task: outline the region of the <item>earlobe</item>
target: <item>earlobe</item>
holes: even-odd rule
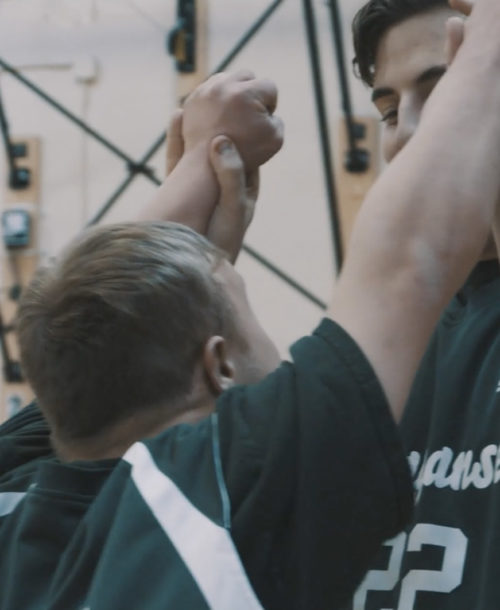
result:
[[[203,363],[205,374],[210,390],[217,396],[234,385],[234,380],[235,370],[234,365],[229,357],[227,347],[227,343],[223,337],[219,336],[212,336],[205,344],[203,356]]]

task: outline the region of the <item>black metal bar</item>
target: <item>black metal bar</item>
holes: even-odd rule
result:
[[[98,223],[130,185],[138,175],[131,171],[127,177],[101,207],[98,211],[86,225],[88,227]],[[162,145],[166,138],[166,132],[164,132],[153,144],[143,156],[139,162],[139,165],[145,165]],[[150,176],[150,178],[157,186],[161,185],[161,181],[154,176]]]
[[[341,102],[347,125],[349,145],[351,149],[357,148],[357,141],[352,109],[352,105],[350,91],[346,69],[343,34],[339,10],[337,0],[329,0],[327,3],[330,8],[330,18],[333,41],[335,51],[340,88]]]
[[[241,51],[269,19],[282,2],[284,0],[275,0],[257,19],[231,50],[217,66],[211,74],[224,71],[233,60]]]
[[[7,161],[9,168],[9,174],[11,177],[15,175],[16,170],[16,166],[14,158],[13,149],[9,133],[9,128],[0,91],[0,126],[4,143],[6,154]]]
[[[315,18],[311,0],[303,0],[303,7],[313,82],[319,132],[323,161],[324,175],[330,214],[331,227],[337,270],[341,269],[343,258],[343,249],[337,201],[335,181],[333,173],[333,158],[329,136],[329,130],[322,79]]]
[[[365,126],[355,122],[353,115],[349,84],[347,74],[344,47],[342,24],[337,0],[328,0],[333,43],[336,58],[339,81],[341,99],[341,103],[344,115],[348,142],[348,149],[345,156],[344,164],[347,171],[360,173],[368,170],[370,159],[370,155],[367,150],[358,146],[358,140],[363,138]]]
[[[325,310],[327,307],[326,303],[317,297],[290,276],[271,263],[265,258],[248,245],[243,245],[243,250],[254,259],[271,272],[277,276],[292,288],[308,300],[322,309]]]
[[[127,163],[128,166],[134,167],[148,177],[152,174],[152,169],[145,167],[141,167],[128,155],[103,136],[80,119],[70,111],[25,77],[17,70],[12,66],[0,58],[0,66],[8,72],[15,78],[53,107],[89,135],[99,142],[110,151]]]
[[[145,163],[149,161],[154,155],[159,150],[166,140],[167,136],[166,130],[164,130],[153,143],[140,160]]]
[[[91,220],[87,222],[86,227],[92,226],[98,223],[102,218],[111,208],[114,204],[130,185],[137,176],[131,172],[127,177],[113,193],[108,199],[99,209],[97,213],[93,216]]]

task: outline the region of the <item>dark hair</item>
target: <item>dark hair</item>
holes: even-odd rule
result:
[[[37,272],[20,303],[17,324],[23,369],[37,396],[41,408],[50,423],[54,438],[65,443],[88,438],[140,410],[179,403],[182,411],[182,398],[190,390],[196,362],[207,339],[214,334],[230,334],[233,313],[225,292],[213,273],[222,260],[222,254],[204,238],[187,228],[173,223],[132,223],[106,226],[85,232],[59,259]]]
[[[373,87],[375,63],[378,46],[382,37],[389,28],[415,15],[435,8],[448,6],[447,0],[371,0],[362,7],[354,17],[352,27],[355,56],[353,61],[355,72],[366,84]]]

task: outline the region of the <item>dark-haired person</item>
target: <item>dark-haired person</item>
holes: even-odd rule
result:
[[[412,471],[417,493],[414,517],[406,531],[386,543],[354,598],[353,608],[357,610],[490,610],[499,606],[500,592],[496,566],[500,564],[500,514],[498,508],[500,500],[500,274],[496,249],[491,239],[482,253],[481,260],[443,315],[422,362],[401,421],[400,428]],[[372,98],[383,119],[383,141],[386,160],[391,161],[401,153],[416,131],[431,93],[447,68],[459,24],[447,21],[458,14],[449,8],[445,0],[371,0],[358,14],[354,22],[354,39],[358,69],[363,80],[373,89]],[[458,140],[472,159],[475,153],[475,138]],[[442,160],[437,158],[432,174],[439,173]],[[476,195],[479,205],[484,193],[478,188]],[[476,95],[487,95],[486,91],[476,88]],[[497,157],[489,161],[500,169]],[[482,69],[479,59],[472,69]],[[434,204],[438,209],[442,202],[437,198]]]
[[[500,154],[500,122],[494,102],[500,103],[500,41],[495,34],[500,24],[500,6],[496,0],[479,0],[469,23],[465,42],[427,111],[417,134],[371,190],[355,227],[344,270],[336,286],[326,320],[293,348],[294,361],[275,368],[277,355],[249,309],[241,279],[209,241],[177,223],[122,225],[87,232],[55,263],[37,275],[20,308],[19,334],[24,365],[52,431],[60,460],[41,464],[32,486],[0,524],[0,589],[3,608],[203,608],[230,609],[337,608],[345,601],[384,534],[400,529],[412,499],[410,480],[394,421],[399,419],[418,363],[440,313],[474,264],[494,220],[500,176],[487,160]],[[208,117],[222,99],[218,95],[203,98],[184,112]],[[474,157],[469,161],[458,135],[477,139]],[[191,373],[190,379],[179,373],[176,350]],[[421,180],[444,155],[440,174]],[[484,196],[478,207],[475,192],[480,187]],[[488,97],[474,94],[478,87],[488,91]],[[479,56],[483,69],[471,70]]]

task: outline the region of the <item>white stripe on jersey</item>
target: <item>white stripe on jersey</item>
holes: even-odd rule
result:
[[[176,549],[200,589],[210,608],[221,610],[263,610],[249,582],[233,542],[227,530],[215,524],[196,508],[167,476],[159,470],[146,446],[142,443],[134,443],[122,458],[132,465],[131,477],[144,500]]]
[[[25,496],[27,492],[0,492],[0,518],[7,515],[14,511],[14,510],[19,503]]]

